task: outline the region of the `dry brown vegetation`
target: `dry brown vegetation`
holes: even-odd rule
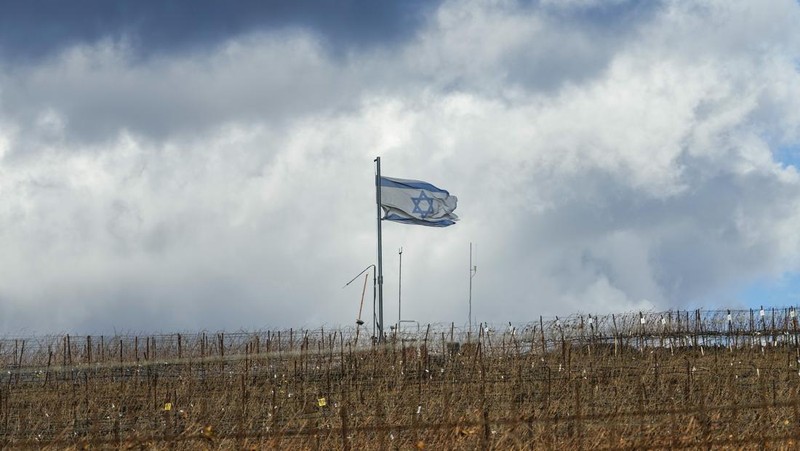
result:
[[[675,312],[599,317],[578,316],[494,330],[484,327],[460,331],[450,326],[429,326],[389,337],[380,345],[350,329],[276,332],[175,334],[141,337],[55,336],[0,340],[4,369],[0,383],[0,445],[6,448],[221,449],[663,449],[667,448],[790,449],[800,437],[800,350],[794,309],[777,311]]]

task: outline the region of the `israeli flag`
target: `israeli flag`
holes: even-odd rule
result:
[[[429,183],[421,181],[386,177],[380,177],[381,206],[385,212],[384,220],[410,224],[438,227],[444,227],[452,225],[459,219],[453,212],[457,206],[457,197],[450,195],[448,191],[439,188]]]

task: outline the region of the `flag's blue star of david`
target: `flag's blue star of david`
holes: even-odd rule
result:
[[[433,198],[427,196],[424,191],[420,191],[419,197],[413,197],[411,198],[414,204],[414,207],[412,213],[419,214],[421,218],[425,218],[429,215],[434,214],[433,205]],[[424,203],[422,209],[419,205],[423,202],[427,202],[427,208]]]

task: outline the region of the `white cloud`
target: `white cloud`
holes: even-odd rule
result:
[[[797,270],[800,243],[793,232],[800,212],[800,180],[795,168],[775,161],[775,147],[798,143],[800,41],[794,27],[800,8],[790,1],[753,9],[750,2],[673,2],[642,15],[625,27],[574,27],[569,12],[592,10],[587,2],[560,11],[476,2],[445,3],[420,33],[400,47],[331,57],[308,35],[296,32],[249,35],[203,52],[145,60],[133,60],[124,43],[105,42],[70,49],[52,61],[0,70],[0,274],[0,291],[6,328],[77,330],[215,328],[348,324],[356,318],[360,289],[340,287],[374,259],[375,217],[372,158],[383,155],[384,174],[428,180],[459,195],[461,223],[444,231],[385,224],[387,322],[396,320],[397,248],[403,247],[404,319],[466,322],[469,241],[481,250],[474,299],[477,320],[530,320],[539,315],[670,307],[703,301],[755,278]]]

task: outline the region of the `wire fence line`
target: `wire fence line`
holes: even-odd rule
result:
[[[707,346],[724,346],[731,347],[800,344],[796,307],[753,310],[695,310],[598,315],[573,315],[565,317],[540,318],[535,322],[500,325],[482,323],[473,327],[457,327],[453,324],[431,324],[394,331],[386,337],[384,344],[399,341],[410,344],[423,344],[429,352],[445,354],[451,353],[461,345],[481,341],[484,347],[503,346],[512,342],[523,347],[525,351],[552,350],[564,346],[615,346],[619,349],[658,347],[674,348]],[[0,338],[0,363],[9,369],[27,367],[69,367],[77,365],[104,365],[177,361],[226,359],[254,354],[328,352],[331,348],[363,350],[378,345],[376,337],[368,337],[365,328],[346,327],[323,329],[296,329],[230,332],[216,332],[99,336],[50,335]]]
[[[540,319],[528,324],[482,325],[466,328],[440,324],[396,331],[380,344],[357,328],[115,336],[48,336],[0,339],[0,445],[14,448],[96,445],[230,448],[252,446],[332,449],[439,448],[486,448],[567,447],[625,449],[706,446],[783,446],[800,436],[800,356],[795,309],[642,313]]]

